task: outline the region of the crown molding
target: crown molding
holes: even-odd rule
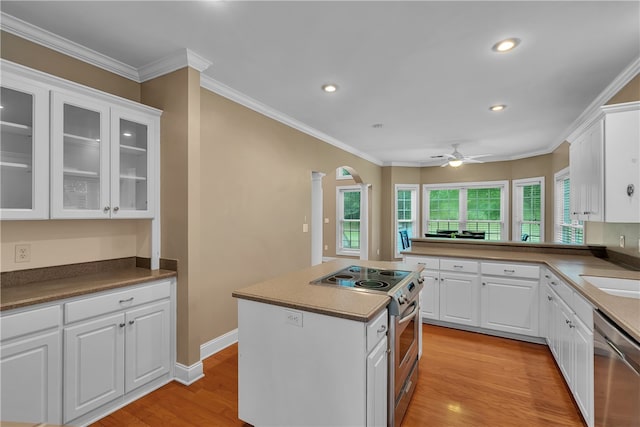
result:
[[[143,66],[138,69],[139,82],[144,82],[188,66],[195,69],[200,72],[205,70],[213,63],[202,56],[188,49],[181,49],[181,50]]]
[[[616,94],[637,75],[640,73],[640,56],[633,61],[606,87],[564,132],[556,143],[549,148],[552,151],[565,141],[570,141],[576,137],[581,131],[600,115],[603,114],[601,107]]]
[[[380,160],[354,148],[328,135],[270,107],[208,76],[201,74],[200,81],[201,87],[233,101],[263,115],[320,140],[352,154],[379,166],[383,166],[383,162]]]
[[[15,35],[32,42],[77,59],[129,79],[139,82],[139,77],[138,70],[133,67],[121,62],[74,42],[0,11],[0,18],[2,26],[2,30]]]

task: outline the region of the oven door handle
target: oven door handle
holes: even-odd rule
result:
[[[413,305],[413,310],[407,315],[401,318],[398,322],[398,324],[402,324],[408,322],[412,318],[415,316],[416,312],[418,309],[418,305],[417,301],[414,301],[410,304]]]

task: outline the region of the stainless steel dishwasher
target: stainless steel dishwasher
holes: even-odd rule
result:
[[[597,310],[594,311],[594,409],[595,427],[613,427],[640,426],[640,344],[622,331],[609,319]]]

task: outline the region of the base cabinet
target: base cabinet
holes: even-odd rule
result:
[[[61,419],[61,402],[60,397],[61,377],[60,331],[55,331],[19,340],[2,346],[0,358],[0,374],[2,379],[0,412],[3,421],[15,421],[28,423],[59,424]]]
[[[482,277],[481,302],[481,327],[491,329],[538,337],[538,281],[492,277]]]
[[[387,425],[387,385],[388,363],[388,342],[387,337],[384,337],[373,351],[367,356],[367,427],[383,427]]]
[[[547,325],[546,338],[552,353],[561,372],[585,420],[588,427],[594,427],[594,377],[593,354],[593,323],[590,317],[590,307],[586,301],[566,284],[551,275],[549,282],[545,287],[546,301],[543,311],[547,316]]]
[[[57,425],[87,425],[116,409],[165,384],[173,378],[173,362],[175,358],[175,279],[165,279],[30,307],[2,312],[0,316],[1,339],[0,346],[0,416],[3,421]]]
[[[81,323],[64,329],[65,344],[64,409],[64,419],[65,423],[75,419],[169,372],[170,368],[170,301],[163,301],[132,310]]]
[[[386,310],[375,319],[368,323],[242,299],[238,299],[238,415],[241,420],[257,426],[387,426],[387,332]]]
[[[422,317],[437,320],[440,316],[440,275],[438,271],[423,270],[421,274],[423,281],[423,290],[421,291],[422,295],[421,310]]]
[[[477,275],[467,274],[459,274],[447,272],[440,272],[440,287],[439,291],[440,301],[440,320],[449,322],[475,326],[479,326],[479,279]]]

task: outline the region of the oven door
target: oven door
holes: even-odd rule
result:
[[[420,319],[420,313],[419,300],[416,295],[416,299],[409,303],[400,315],[395,318],[395,330],[394,357],[395,361],[394,378],[394,398],[397,398],[405,383],[418,356],[418,343]]]

